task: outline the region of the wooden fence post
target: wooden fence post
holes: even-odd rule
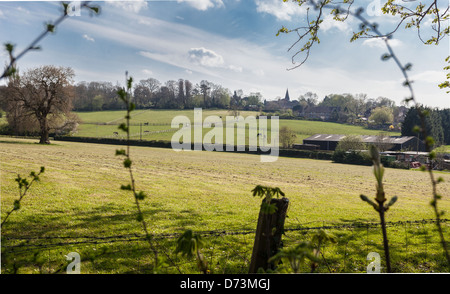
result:
[[[256,273],[260,267],[265,270],[274,269],[274,264],[267,261],[278,252],[281,245],[281,239],[284,232],[284,225],[289,202],[288,198],[282,198],[280,199],[272,199],[271,204],[276,204],[277,210],[272,214],[267,214],[261,209],[259,214],[253,250],[250,264],[249,273]]]

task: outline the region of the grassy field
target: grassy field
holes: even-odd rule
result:
[[[148,123],[148,126],[143,125],[142,130],[142,139],[147,140],[165,140],[170,141],[177,129],[171,129],[171,123],[173,118],[178,115],[187,116],[193,122],[194,118],[194,114],[193,110],[137,110],[133,115],[132,119],[133,125],[130,131],[134,139],[139,139],[141,135],[140,123]],[[292,129],[297,134],[296,143],[302,143],[304,139],[318,133],[351,135],[376,135],[381,132],[377,130],[371,130],[358,126],[316,121],[290,120],[280,120],[280,127],[286,126]],[[122,122],[125,115],[125,111],[102,111],[100,112],[83,112],[77,113],[82,121],[75,136],[88,137],[116,137],[113,132],[117,132],[117,125]],[[203,119],[211,115],[222,116],[222,120],[225,121],[225,117],[231,115],[229,111],[225,110],[203,110]],[[250,111],[241,111],[240,114],[244,117],[251,115],[255,116],[259,113]],[[203,132],[203,136],[211,129],[206,127]],[[390,135],[401,135],[397,132],[391,132]],[[124,136],[119,131],[119,137]],[[270,131],[270,122],[267,129]]]
[[[326,161],[303,159],[281,158],[272,163],[261,163],[258,155],[210,152],[177,152],[167,149],[132,147],[137,188],[147,192],[149,196],[142,204],[145,217],[153,234],[174,234],[189,229],[196,231],[221,230],[255,230],[261,200],[252,197],[251,190],[258,184],[279,187],[291,201],[285,227],[314,226],[325,224],[345,224],[357,222],[377,222],[376,212],[359,198],[359,194],[374,195],[375,182],[370,167],[336,164]],[[61,142],[47,146],[40,145],[31,140],[0,138],[1,172],[1,207],[2,217],[11,208],[18,195],[17,184],[14,180],[18,174],[25,175],[41,166],[46,166],[46,172],[31,189],[23,202],[20,210],[13,213],[2,231],[3,245],[38,245],[47,238],[79,238],[142,234],[140,224],[135,221],[136,213],[132,195],[120,189],[120,185],[129,183],[129,177],[119,158],[114,156],[116,146]],[[431,199],[431,186],[426,173],[411,170],[387,169],[385,175],[385,188],[388,199],[396,194],[400,199],[386,215],[389,222],[430,219],[434,216],[429,203]],[[402,245],[392,254],[398,272],[445,271],[444,262],[433,225],[417,227],[389,229],[392,244],[403,244],[405,238],[412,240],[419,229],[418,236],[427,236],[427,245],[419,245],[426,250],[425,264],[422,257],[413,259],[413,254]],[[381,250],[380,230],[376,229],[335,231],[343,245],[327,251],[334,272],[364,272],[368,250]],[[208,238],[205,255],[211,258],[213,273],[238,273],[246,271],[251,253],[253,235]],[[94,261],[83,262],[83,270],[92,273],[138,272],[150,264],[151,254],[133,248],[146,248],[146,243],[133,242],[109,244],[108,251]],[[18,272],[40,272],[43,268],[29,259],[36,255],[46,262],[45,269],[49,271],[55,270],[70,250],[76,250],[85,256],[101,251],[102,245],[90,244],[63,246],[35,251],[22,251],[15,253],[18,260],[22,260],[22,267]],[[438,173],[444,180],[438,188],[443,198],[439,203],[441,209],[448,213],[450,205],[450,173]],[[196,272],[195,264],[173,257],[182,273]],[[160,242],[161,247],[173,254],[175,239],[163,238]],[[286,237],[286,245],[294,244],[306,236],[301,234],[290,233]],[[177,272],[177,266],[168,266],[164,272]],[[12,267],[2,258],[4,272]],[[354,254],[342,260],[342,254]],[[401,234],[396,236],[395,230],[399,230]],[[445,227],[447,239],[449,228]],[[320,271],[328,271],[325,266]]]

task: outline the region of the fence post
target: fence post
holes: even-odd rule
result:
[[[260,267],[265,270],[270,269],[274,269],[274,264],[267,261],[278,252],[282,244],[281,239],[284,232],[284,225],[289,201],[286,197],[280,199],[272,199],[271,204],[276,204],[277,210],[272,214],[267,214],[261,209],[259,214],[253,250],[250,264],[249,273],[256,273]]]

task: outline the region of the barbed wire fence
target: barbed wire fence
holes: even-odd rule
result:
[[[29,271],[49,273],[54,272],[65,272],[66,261],[64,256],[71,252],[81,253],[82,268],[89,273],[141,273],[152,272],[151,265],[152,255],[146,244],[145,236],[137,234],[123,234],[110,236],[41,236],[34,237],[2,236],[2,272],[7,273],[19,265]],[[341,223],[329,223],[324,221],[299,224],[290,224],[286,227],[283,239],[284,247],[292,246],[299,242],[306,240],[317,230],[326,230],[337,236],[337,243],[324,246],[321,250],[324,255],[324,263],[318,268],[319,272],[345,273],[350,272],[365,272],[367,268],[367,255],[371,252],[378,252],[382,255],[382,242],[379,223],[363,222]],[[387,222],[393,261],[399,272],[436,272],[445,271],[445,260],[440,251],[441,244],[435,229],[435,219],[423,220]],[[212,273],[247,273],[253,245],[255,230],[251,229],[213,230],[195,232],[202,236],[206,244],[203,253],[207,259]],[[153,239],[167,252],[173,252],[177,239],[182,233],[154,234]],[[196,261],[173,256],[176,265],[165,265],[163,271],[168,273],[175,272],[175,266],[187,272],[196,272]],[[450,220],[445,218],[442,222],[449,231]]]

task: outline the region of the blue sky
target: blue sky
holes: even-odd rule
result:
[[[164,83],[169,80],[187,79],[194,83],[206,80],[222,85],[232,91],[242,89],[245,94],[260,92],[267,101],[283,96],[288,87],[292,100],[309,91],[319,94],[320,99],[331,93],[367,94],[369,98],[387,97],[399,104],[409,93],[402,85],[402,74],[392,61],[382,62],[380,56],[387,51],[379,41],[363,39],[350,43],[352,32],[358,30],[358,22],[353,18],[342,24],[326,18],[320,34],[321,44],[314,47],[308,60],[303,66],[294,70],[286,70],[292,67],[291,59],[293,52],[288,52],[288,48],[296,41],[296,34],[275,36],[282,25],[293,28],[302,24],[305,19],[305,10],[291,3],[285,3],[281,0],[202,0],[144,1],[135,0],[131,2],[113,1],[96,2],[103,12],[98,16],[90,16],[87,10],[82,10],[80,16],[72,16],[58,27],[56,33],[48,36],[41,43],[42,50],[30,53],[18,62],[21,70],[47,64],[72,67],[76,74],[76,81],[106,81],[123,84],[125,70],[137,80],[153,77]],[[420,42],[415,31],[403,29],[396,33],[392,45],[403,63],[411,62],[413,67],[410,73],[418,101],[429,106],[450,107],[449,94],[436,86],[446,78],[444,58],[449,55],[449,38],[444,39],[439,46],[426,46]],[[56,19],[59,14],[60,2],[14,1],[0,1],[0,41],[16,43],[17,53],[43,30],[45,22]],[[395,22],[394,18],[372,13],[367,18],[378,23],[382,31],[388,31]],[[356,1],[356,5],[370,10],[378,0]],[[5,64],[8,58],[5,52],[0,52],[0,60]]]

